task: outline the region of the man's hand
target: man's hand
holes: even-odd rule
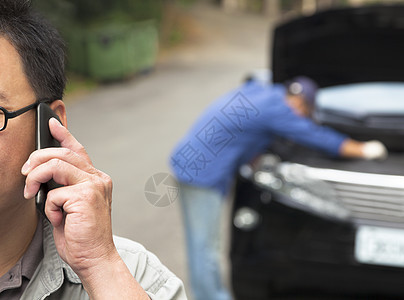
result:
[[[361,142],[347,138],[342,144],[339,151],[340,155],[344,157],[356,158],[360,158],[370,160],[385,160],[388,156],[388,151],[384,145],[380,141],[375,141]]]
[[[78,274],[90,296],[107,298],[106,292],[114,291],[114,297],[118,296],[119,292],[127,292],[120,299],[128,299],[127,296],[132,295],[125,290],[125,286],[132,284],[122,280],[122,276],[132,282],[138,299],[149,299],[145,293],[131,275],[119,255],[114,245],[111,224],[112,181],[109,176],[95,168],[82,145],[71,135],[69,131],[54,118],[49,121],[50,131],[54,138],[60,142],[61,147],[38,150],[32,153],[29,159],[22,168],[22,173],[27,176],[24,194],[26,199],[32,199],[39,190],[41,183],[46,183],[51,179],[64,186],[53,190],[48,193],[45,209],[45,213],[54,227],[54,238],[59,255]],[[112,273],[121,277],[116,287],[117,291],[113,289]],[[108,283],[109,289],[104,287]]]
[[[385,146],[380,142],[376,140],[373,141],[365,142],[362,147],[363,156],[365,159],[372,160],[376,159],[381,160],[383,160],[387,158],[388,154],[388,152]]]

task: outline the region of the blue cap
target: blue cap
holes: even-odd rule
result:
[[[319,87],[318,86],[316,82],[309,78],[304,76],[298,76],[289,81],[286,82],[285,85],[289,94],[303,96],[304,100],[313,105],[315,102],[316,95]]]

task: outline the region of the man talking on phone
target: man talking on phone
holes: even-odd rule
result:
[[[63,43],[57,32],[40,18],[31,12],[29,0],[1,0],[0,5],[0,206],[0,299],[186,299],[182,282],[173,274],[154,256],[137,243],[113,236],[111,226],[112,181],[108,176],[94,167],[85,150],[68,131],[65,106],[61,100],[65,85]],[[50,132],[60,144],[61,148],[51,148],[35,151],[35,107],[38,102],[47,102],[60,119],[61,124],[54,118],[49,121]],[[49,192],[46,201],[45,212],[49,221],[36,210],[34,198],[41,185],[52,179],[63,186]]]

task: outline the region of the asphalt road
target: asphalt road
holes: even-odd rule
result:
[[[96,167],[111,176],[114,182],[113,205],[113,228],[115,234],[138,241],[160,258],[162,262],[181,278],[188,287],[184,237],[179,206],[177,202],[163,208],[154,206],[145,198],[145,185],[149,178],[156,174],[169,172],[168,161],[170,151],[200,113],[209,103],[232,88],[236,87],[247,72],[255,68],[263,68],[268,66],[270,22],[265,17],[246,14],[225,14],[216,7],[200,4],[189,11],[196,35],[186,44],[167,53],[160,58],[155,70],[146,76],[138,77],[126,82],[104,86],[92,92],[68,101],[68,126],[77,139],[85,146]]]

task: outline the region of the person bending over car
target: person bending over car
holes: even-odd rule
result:
[[[140,244],[112,235],[111,218],[112,184],[110,177],[95,168],[85,150],[65,127],[67,122],[65,104],[61,101],[65,85],[63,42],[57,32],[40,17],[31,13],[29,0],[1,0],[0,8],[0,178],[0,299],[139,299],[186,299],[182,282],[173,274],[152,254],[147,251]],[[35,108],[39,102],[47,102],[60,119],[61,124],[54,118],[49,121],[50,132],[62,147],[44,149],[35,151]],[[47,219],[37,212],[34,198],[41,184],[52,179],[63,186],[48,192],[45,209]]]
[[[299,76],[284,84],[268,85],[256,80],[249,80],[240,87],[222,97],[209,106],[175,148],[170,157],[170,164],[179,183],[181,204],[186,235],[191,284],[196,300],[226,300],[231,299],[230,293],[222,283],[219,264],[220,221],[222,216],[224,198],[228,196],[233,179],[240,166],[250,161],[259,154],[263,153],[276,137],[282,137],[325,152],[332,156],[368,159],[384,159],[387,155],[387,150],[379,141],[362,142],[356,141],[330,128],[317,125],[309,118],[314,106],[317,89],[316,83],[307,77]]]

